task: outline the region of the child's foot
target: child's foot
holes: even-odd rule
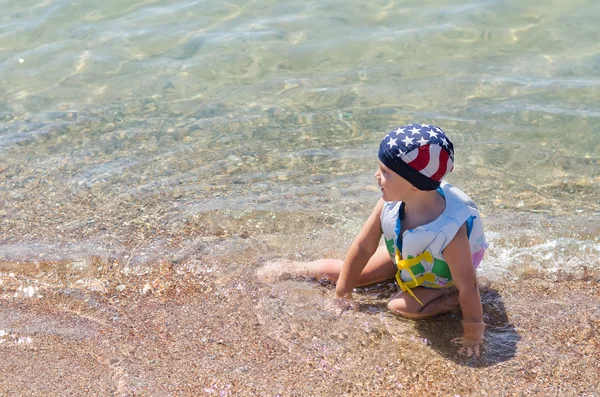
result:
[[[288,260],[277,260],[265,263],[262,267],[258,269],[256,273],[259,281],[268,282],[281,281],[296,277],[308,277],[310,273],[308,268],[307,263]]]

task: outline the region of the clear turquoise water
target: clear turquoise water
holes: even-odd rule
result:
[[[373,177],[378,142],[392,127],[409,122],[436,123],[453,139],[457,152],[456,169],[448,178],[479,202],[492,246],[480,272],[491,277],[518,277],[521,264],[550,273],[562,268],[577,273],[583,265],[596,269],[600,247],[600,29],[600,4],[595,1],[434,1],[307,2],[275,1],[225,2],[191,1],[17,1],[0,1],[0,192],[2,227],[0,258],[12,261],[65,259],[79,263],[94,255],[119,258],[130,264],[153,266],[158,260],[188,260],[205,269],[226,260],[229,270],[241,258],[256,265],[273,258],[314,258],[327,255],[341,256],[379,195]]]

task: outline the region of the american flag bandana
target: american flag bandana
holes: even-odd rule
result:
[[[420,190],[436,190],[442,179],[453,169],[454,155],[453,144],[441,129],[437,126],[422,124],[411,124],[399,128],[388,133],[380,144],[378,155],[381,162]]]

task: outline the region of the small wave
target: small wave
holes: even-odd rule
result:
[[[519,242],[519,238],[507,238],[505,233],[491,232],[486,234],[491,244],[487,253],[486,258],[480,267],[480,271],[483,276],[493,280],[518,280],[529,273],[534,272],[557,281],[564,276],[580,279],[588,276],[590,271],[595,274],[599,270],[596,260],[600,255],[600,243],[597,239],[582,239],[570,237],[563,237],[542,239],[531,235],[529,241],[541,240],[537,243],[525,246]]]

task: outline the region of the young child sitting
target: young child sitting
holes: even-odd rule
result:
[[[453,340],[461,345],[460,354],[479,354],[485,328],[481,302],[475,271],[481,260],[487,247],[480,215],[475,204],[462,191],[442,180],[453,168],[454,152],[452,143],[438,126],[412,123],[388,133],[379,145],[379,169],[374,174],[383,195],[350,247],[344,260],[324,259],[304,264],[304,273],[337,281],[335,294],[336,302],[342,306],[350,305],[353,287],[371,284],[395,277],[400,289],[388,302],[388,309],[395,314],[415,319],[447,312],[460,304],[464,336]],[[378,247],[382,233],[386,244]]]

